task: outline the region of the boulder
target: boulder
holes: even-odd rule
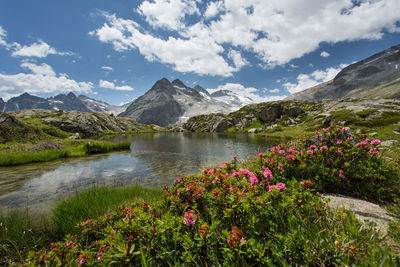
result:
[[[272,103],[267,109],[261,110],[258,114],[258,116],[261,121],[266,123],[275,121],[275,120],[279,119],[282,114],[282,105],[278,103]]]
[[[397,146],[399,145],[399,141],[397,140],[388,140],[384,141],[380,144],[383,146],[391,147],[392,146]]]
[[[9,114],[1,112],[0,115],[0,125],[5,125],[13,127],[23,127],[23,125],[19,120],[14,117],[9,115]]]
[[[258,133],[259,131],[260,130],[256,128],[252,128],[248,130],[248,133]]]
[[[220,119],[214,124],[212,128],[212,132],[222,132],[229,128],[230,126],[229,122],[225,119],[224,118]]]
[[[328,205],[331,209],[336,210],[342,208],[349,210],[351,210],[360,221],[365,222],[370,221],[376,223],[375,229],[383,235],[387,235],[388,225],[394,218],[387,213],[384,209],[373,203],[367,201],[340,195],[326,194],[322,197],[329,200]]]

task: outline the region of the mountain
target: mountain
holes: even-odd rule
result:
[[[3,99],[1,97],[0,99],[0,111],[4,111],[5,103]]]
[[[177,79],[171,83],[168,79],[164,78],[155,83],[151,89],[142,96],[138,98],[123,112],[118,116],[132,118],[140,123],[151,124],[155,124],[161,126],[165,126],[176,123],[185,121],[191,117],[204,114],[215,113],[222,113],[226,114],[239,108],[247,103],[242,103],[240,98],[230,91],[225,94],[231,94],[233,102],[226,98],[224,102],[217,94],[215,97],[202,87],[197,85],[193,88],[187,86],[181,81]]]
[[[356,63],[349,65],[337,74],[333,80],[320,84],[316,86],[294,94],[286,99],[293,99],[315,101],[327,99],[348,98],[400,98],[400,44],[399,44]]]
[[[126,110],[126,108],[132,103],[130,102],[121,106],[111,105],[105,102],[93,99],[83,95],[79,95],[78,97],[89,110],[93,112],[102,112],[110,114],[114,114],[116,115]]]
[[[9,99],[5,104],[4,111],[8,112],[9,111],[15,111],[27,109],[52,109],[52,108],[48,100],[43,98],[31,95],[27,93],[23,93],[22,95]]]
[[[69,111],[92,112],[100,112],[118,114],[124,111],[130,103],[126,104],[122,106],[118,106],[110,105],[104,102],[93,99],[83,95],[78,96],[71,92],[67,94],[60,94],[52,97],[46,98],[48,99],[35,96],[25,93],[19,96],[11,98],[6,103],[0,97],[0,111],[8,112],[29,109],[35,109],[58,110]]]
[[[47,100],[53,109],[57,110],[72,111],[76,111],[87,112],[92,111],[73,93],[71,92],[66,95],[64,94],[60,94],[53,97],[48,98]]]

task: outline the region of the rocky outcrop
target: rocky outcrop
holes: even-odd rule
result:
[[[263,124],[266,128],[268,123],[269,124],[273,123],[282,118],[286,118],[289,123],[295,123],[293,119],[304,113],[304,111],[300,106],[300,102],[292,101],[283,101],[279,102],[274,102],[248,105],[239,110],[226,115],[224,114],[213,114],[197,116],[191,118],[185,123],[169,127],[169,129],[177,131],[182,128],[188,131],[195,132],[223,132],[231,128],[233,131],[243,131],[254,123]],[[261,130],[259,126],[250,132],[257,132]]]
[[[39,118],[46,124],[57,127],[64,131],[72,133],[79,133],[80,137],[86,138],[103,135],[105,131],[112,131],[118,133],[122,133],[126,131],[132,131],[136,132],[145,131],[151,131],[152,127],[138,123],[131,119],[127,118],[119,118],[104,113],[86,112],[77,112],[73,111],[69,112],[42,110],[25,110],[13,113],[18,118]]]
[[[327,82],[291,95],[286,99],[295,99],[300,100],[315,101],[327,99],[350,98],[398,98],[400,95],[400,45],[397,45],[358,62],[348,66],[338,73],[333,80]]]
[[[23,125],[19,120],[12,116],[6,113],[0,112],[0,125],[6,125],[10,127],[23,127]]]

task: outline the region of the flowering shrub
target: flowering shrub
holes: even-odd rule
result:
[[[272,148],[270,153],[266,153],[259,157],[260,161],[260,167],[270,169],[274,175],[275,180],[284,183],[293,179],[300,181],[306,180],[310,180],[315,184],[314,188],[321,192],[337,193],[379,201],[391,201],[399,196],[399,179],[398,172],[385,166],[380,156],[379,146],[381,143],[380,139],[371,140],[364,135],[358,138],[353,136],[349,128],[335,127],[331,126],[319,132],[316,132],[314,136],[303,138],[294,142],[286,144],[281,144]]]
[[[213,169],[206,169],[202,174],[179,177],[170,188],[166,187],[163,201],[151,204],[137,202],[128,207],[122,207],[98,219],[79,223],[80,231],[78,235],[66,237],[65,241],[51,244],[51,249],[30,253],[28,264],[69,265],[182,265],[260,265],[264,266],[279,265],[378,265],[380,259],[392,260],[390,250],[382,245],[381,239],[369,228],[362,226],[352,214],[340,210],[334,214],[314,192],[316,188],[327,191],[330,185],[342,188],[363,189],[360,183],[353,186],[357,170],[366,176],[371,171],[374,176],[365,178],[368,183],[379,174],[379,161],[369,150],[374,144],[357,145],[345,137],[338,146],[336,138],[347,133],[331,128],[317,137],[326,139],[316,144],[307,144],[309,140],[273,147],[272,152],[259,155],[259,167],[252,170],[238,168],[236,160]]]

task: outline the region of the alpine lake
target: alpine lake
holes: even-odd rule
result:
[[[8,167],[0,167],[0,210],[2,214],[17,209],[27,209],[40,212],[45,212],[50,210],[56,202],[64,198],[72,196],[94,186],[123,186],[137,184],[145,186],[161,188],[164,184],[171,185],[175,178],[201,171],[205,168],[216,167],[225,162],[230,162],[235,155],[241,161],[252,159],[260,152],[264,152],[277,142],[268,140],[264,137],[248,134],[207,134],[185,133],[154,133],[129,136],[118,136],[110,140],[115,142],[126,141],[131,141],[131,150],[127,151],[93,155],[80,158],[65,159],[47,162]]]

